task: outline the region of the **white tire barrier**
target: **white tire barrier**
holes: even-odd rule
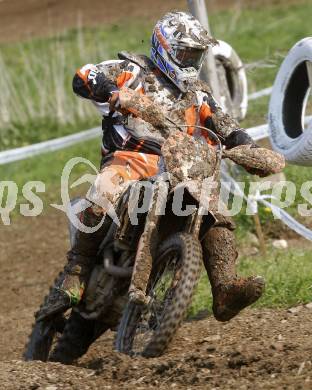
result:
[[[219,45],[214,46],[212,50],[215,57],[221,89],[220,93],[221,95],[221,103],[230,114],[236,119],[241,120],[245,118],[247,112],[248,102],[247,79],[245,69],[243,64],[237,53],[235,51],[230,45],[223,41],[219,40]]]
[[[289,51],[280,68],[274,83],[269,106],[269,121],[270,137],[273,148],[284,155],[287,161],[299,165],[312,166],[312,124],[307,121],[306,114],[306,108],[309,94],[312,83],[312,37],[308,37],[300,41]]]

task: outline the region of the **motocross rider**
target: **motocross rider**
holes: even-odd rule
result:
[[[104,198],[115,200],[120,195],[125,183],[154,176],[158,172],[160,160],[162,138],[151,134],[134,115],[117,112],[119,88],[127,87],[146,95],[161,106],[168,117],[177,123],[189,125],[188,132],[191,136],[195,130],[192,126],[199,124],[213,130],[220,138],[227,149],[244,144],[254,145],[253,141],[237,122],[222,112],[206,84],[198,80],[199,72],[207,51],[217,43],[191,14],[180,12],[169,12],[155,26],[151,41],[151,53],[149,58],[124,52],[119,53],[120,60],[105,61],[97,65],[87,64],[78,70],[73,79],[73,89],[76,94],[93,102],[103,116],[103,127],[102,160],[101,169],[95,181],[92,192],[99,199],[81,214],[81,221],[85,226],[92,227],[97,226],[105,215]],[[228,217],[215,213],[216,221],[202,242],[205,266],[212,286],[214,317],[221,322],[229,320],[260,297],[264,289],[264,280],[260,277],[241,278],[236,275],[235,266],[237,255],[233,231],[235,227],[233,223]],[[68,262],[63,283],[57,288],[37,314],[39,320],[78,304],[83,294],[99,248],[107,227],[105,223],[94,234],[77,231],[74,245],[67,254]]]

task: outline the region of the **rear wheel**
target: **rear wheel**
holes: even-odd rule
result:
[[[97,321],[84,319],[79,313],[74,310],[73,309],[62,334],[58,339],[55,347],[49,357],[49,361],[58,362],[65,364],[70,364],[85,354],[92,343],[110,327]]]
[[[30,336],[23,355],[25,360],[34,360],[47,361],[53,344],[60,333],[61,334],[63,331],[66,323],[66,319],[63,314],[54,317],[46,320],[34,323]],[[64,277],[64,273],[62,271],[55,280],[53,287],[50,288],[50,295],[55,286],[60,286],[62,282]],[[48,300],[49,294],[44,299],[44,303]]]
[[[151,274],[148,286],[147,293],[151,298],[150,305],[146,309],[139,305],[129,302],[124,311],[118,330],[116,342],[116,350],[128,354],[140,354],[146,357],[153,357],[160,356],[169,344],[184,318],[195,288],[199,279],[202,260],[202,252],[200,243],[194,236],[184,233],[179,233],[170,237],[160,246]]]
[[[94,320],[87,320],[81,317],[79,313],[73,310],[68,310],[68,312],[59,314],[53,317],[34,323],[23,357],[28,361],[37,360],[44,361],[57,361],[65,364],[69,364],[84,354],[88,349],[91,343],[105,331],[109,327]],[[64,272],[61,272],[50,289],[49,294],[53,294],[53,290],[62,284],[64,277]],[[50,295],[47,295],[44,300],[45,303]]]

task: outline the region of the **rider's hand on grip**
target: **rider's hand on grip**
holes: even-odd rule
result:
[[[280,154],[274,151],[264,148],[258,147],[254,147],[251,145],[241,145],[228,150],[224,150],[223,153],[224,157],[230,158],[231,160],[245,168],[248,173],[262,177],[281,172],[285,165],[285,161],[284,157]]]

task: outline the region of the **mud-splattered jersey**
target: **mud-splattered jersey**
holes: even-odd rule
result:
[[[116,150],[129,150],[160,154],[160,150],[163,140],[161,136],[148,131],[148,126],[142,126],[142,121],[137,121],[133,115],[124,116],[118,112],[110,113],[108,102],[112,94],[124,86],[140,92],[151,98],[155,102],[162,106],[165,115],[175,123],[189,126],[187,131],[191,135],[198,131],[194,126],[200,125],[215,131],[226,144],[226,140],[233,138],[233,133],[240,129],[238,123],[222,111],[211,94],[208,85],[200,81],[195,82],[187,93],[182,94],[178,88],[150,62],[147,57],[130,55],[135,59],[137,58],[141,61],[120,60],[105,61],[96,65],[88,64],[79,69],[76,73],[73,80],[73,91],[84,98],[91,99],[103,116],[103,143],[102,147],[103,153],[112,152]]]

